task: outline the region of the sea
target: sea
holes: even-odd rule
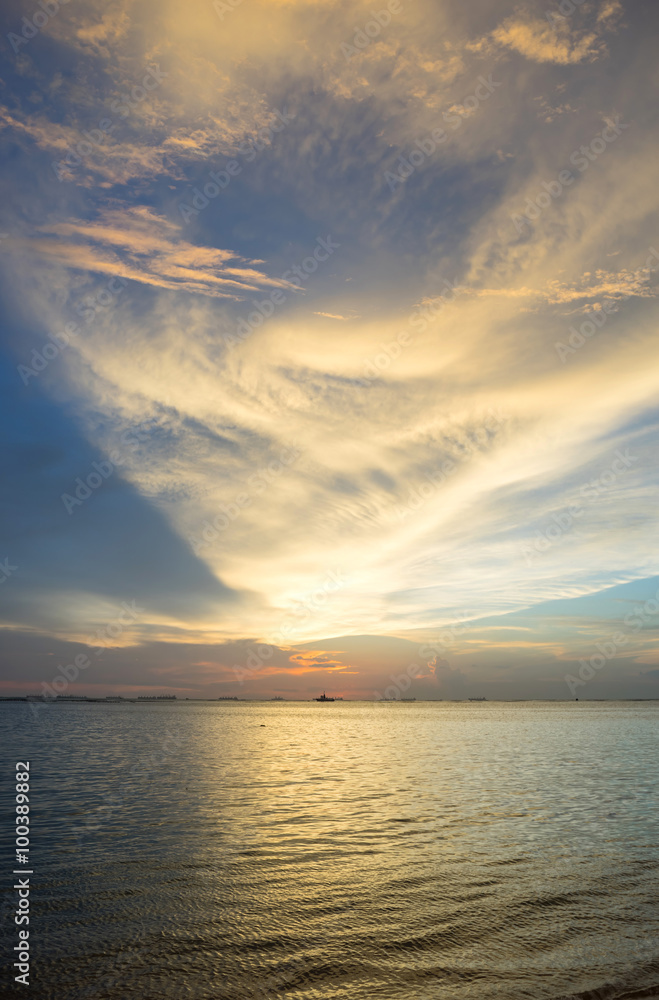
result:
[[[30,763],[30,995],[38,1000],[226,1000],[424,1000],[634,1000],[659,996],[659,866],[657,802],[659,702],[198,702],[54,704],[37,712],[21,701],[0,703],[2,742],[2,996],[19,995],[11,964],[16,941],[13,788],[16,762]]]

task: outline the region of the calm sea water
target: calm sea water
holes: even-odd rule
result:
[[[656,804],[659,703],[285,703],[54,705],[34,720],[28,704],[0,704],[3,739],[3,949],[5,960],[14,941],[9,787],[17,759],[32,761],[32,997],[53,998],[236,1000],[240,998],[496,1000],[647,997],[659,995],[659,859]],[[1,992],[14,985],[6,968]]]

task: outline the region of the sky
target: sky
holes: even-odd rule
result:
[[[310,698],[322,692],[345,698],[658,698],[659,559],[656,554],[659,237],[656,4],[648,0],[547,1],[459,0],[255,0],[7,2],[2,10],[0,120],[3,145],[0,250],[4,312],[0,340],[3,469],[0,583],[0,693],[175,694],[179,697]]]

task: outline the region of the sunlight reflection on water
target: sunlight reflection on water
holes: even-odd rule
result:
[[[34,900],[34,983],[39,997],[168,998],[437,998],[476,1000],[588,996],[589,989],[603,1000],[658,986],[657,917],[656,742],[658,703],[256,703],[54,706],[36,723],[24,704],[0,705],[10,768],[24,754],[32,761]]]

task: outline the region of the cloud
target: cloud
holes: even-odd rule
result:
[[[624,12],[623,6],[620,0],[605,0],[601,5],[597,18],[598,22],[618,21]]]
[[[587,33],[576,36],[571,35],[558,36],[555,30],[545,22],[538,20],[519,20],[509,18],[493,31],[492,38],[495,43],[519,53],[528,59],[540,63],[552,63],[560,65],[567,65],[595,59],[602,54],[602,45],[596,33]]]
[[[564,114],[577,114],[579,110],[568,102],[552,106],[544,97],[536,99],[540,102],[540,108],[538,112],[538,116],[547,123],[551,123]]]
[[[39,227],[38,231],[46,235],[46,239],[37,238],[26,241],[24,247],[42,258],[56,260],[67,267],[120,277],[160,288],[201,294],[214,297],[238,300],[262,287],[292,288],[289,283],[269,276],[256,268],[263,261],[247,261],[234,252],[212,247],[196,246],[180,238],[180,227],[147,208],[135,206],[131,208],[104,209],[96,220],[51,223]]]
[[[114,6],[112,11],[105,11],[99,21],[98,16],[99,10],[92,5],[92,11],[82,12],[82,18],[86,17],[86,23],[79,26],[75,31],[74,39],[84,47],[89,47],[95,54],[109,58],[113,50],[126,39],[131,22],[129,9],[132,5],[126,0],[122,2]]]
[[[548,9],[542,19],[534,17],[529,13],[518,13],[506,19],[487,36],[469,43],[468,48],[475,52],[484,53],[496,46],[509,49],[536,63],[546,63],[565,66],[595,60],[608,52],[601,31],[612,30],[622,12],[621,4],[615,0],[603,0],[592,28],[584,28],[578,21],[575,8],[569,13],[561,13],[560,8]]]
[[[659,293],[652,283],[654,277],[647,267],[641,267],[633,270],[624,268],[617,272],[612,272],[599,267],[594,273],[585,272],[579,281],[565,282],[558,279],[552,279],[542,288],[535,289],[524,287],[466,289],[461,293],[466,296],[474,295],[480,298],[501,298],[517,300],[535,300],[535,308],[544,305],[565,305],[583,301],[585,310],[591,308],[593,301],[604,299],[621,302],[631,298],[644,299],[654,299]],[[427,305],[437,304],[440,300],[426,300]]]
[[[657,389],[656,280],[643,266],[656,235],[656,134],[645,83],[656,59],[639,9],[619,33],[621,5],[606,2],[551,25],[538,12],[444,2],[409,6],[349,61],[340,49],[371,16],[369,4],[251,3],[218,19],[210,2],[194,12],[165,3],[154,20],[150,4],[66,6],[48,28],[49,56],[23,60],[4,121],[11,148],[2,250],[7,269],[6,378],[14,439],[11,513],[20,517],[23,574],[6,583],[8,622],[81,639],[89,622],[109,613],[122,581],[142,571],[142,591],[154,594],[145,619],[127,638],[157,659],[156,643],[210,648],[189,654],[205,685],[214,671],[228,686],[235,652],[211,648],[248,637],[273,642],[293,615],[296,627],[263,676],[304,679],[359,670],[359,690],[367,693],[416,655],[416,645],[378,647],[377,636],[431,635],[469,605],[478,616],[508,617],[543,601],[597,593],[610,582],[641,578],[656,568],[646,538],[657,530],[653,449]],[[498,671],[505,656],[549,670],[579,642],[563,622],[517,646],[494,627],[474,635],[442,667],[447,697],[474,684],[473,661]],[[520,233],[512,220],[537,198],[616,114],[631,125]],[[158,428],[75,516],[69,519],[58,495],[111,455],[135,426]],[[584,487],[608,473],[616,449],[639,456],[626,473],[584,507],[583,517],[527,566],[521,548],[562,518]],[[232,155],[243,168],[226,192],[182,227],[177,206]],[[605,300],[616,302],[616,314],[563,366],[554,345],[568,336],[573,317]],[[52,170],[106,114],[117,118],[111,141],[74,162],[62,183]],[[119,119],[111,105],[126,98],[155,60],[166,74],[157,88]],[[239,148],[272,120],[273,109],[292,108],[296,116],[249,160]],[[79,324],[69,343],[23,384],[18,366],[39,365],[45,347],[74,318]],[[28,411],[48,406],[49,449],[31,452]],[[229,348],[225,338],[276,288],[285,296],[276,310],[262,309],[241,341]],[[414,170],[391,192],[384,173],[414,153]],[[315,268],[317,237],[331,232],[338,250]],[[359,658],[336,636],[364,635],[373,655]],[[479,76],[500,85],[471,113]],[[309,259],[312,264],[296,288],[278,276]],[[128,282],[108,305],[106,291],[113,276]],[[331,571],[345,582],[330,592],[323,585]]]

